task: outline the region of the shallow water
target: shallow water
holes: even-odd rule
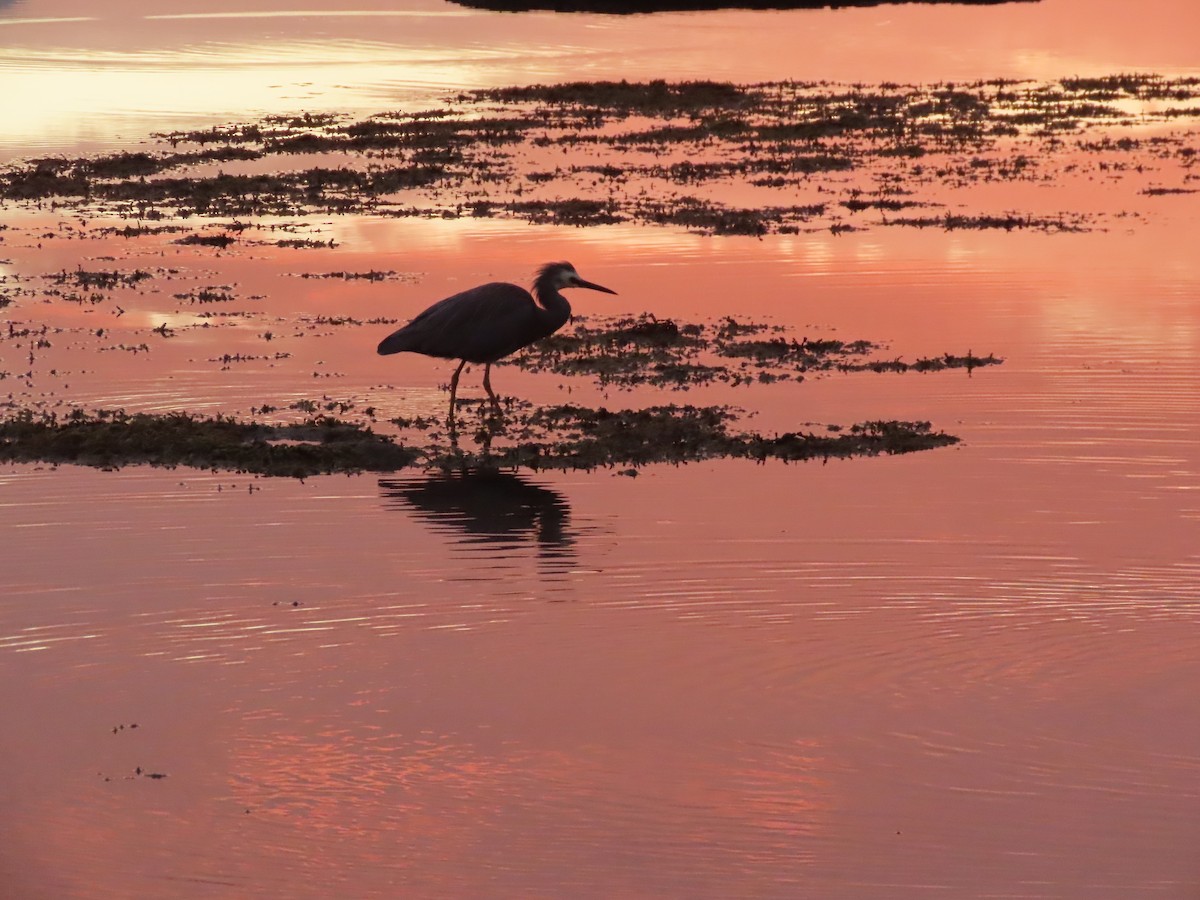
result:
[[[637,479],[590,476],[527,477],[468,491],[419,479],[323,478],[305,484],[180,473],[10,470],[5,479],[7,530],[23,551],[9,570],[5,604],[10,765],[25,774],[10,796],[9,867],[32,896],[194,896],[205,890],[288,896],[424,894],[787,894],[798,888],[850,896],[1005,893],[1021,896],[1183,896],[1194,881],[1196,616],[1194,543],[1138,541],[1112,517],[1119,500],[1089,504],[1051,495],[1032,508],[1015,496],[1000,502],[968,449],[949,455],[795,467],[719,464],[653,471]],[[1142,530],[1194,528],[1197,513],[1100,479],[1142,513]],[[73,562],[53,565],[65,546]]]
[[[737,403],[758,431],[877,418],[923,418],[964,438],[959,447],[902,457],[788,465],[732,461],[644,469],[634,479],[606,471],[442,480],[415,473],[288,480],[176,470],[12,466],[0,470],[0,686],[5,714],[0,894],[20,898],[446,896],[1190,897],[1200,889],[1195,851],[1200,763],[1200,442],[1200,264],[1195,253],[1197,195],[1141,199],[1127,226],[1085,234],[902,231],[718,239],[640,227],[565,229],[500,222],[311,217],[324,250],[177,248],[171,234],[134,241],[65,232],[75,217],[6,207],[2,271],[41,291],[48,271],[142,267],[155,277],[91,305],[24,295],[3,311],[6,323],[50,325],[50,348],[0,342],[1,387],[19,403],[248,414],[251,407],[330,398],[390,416],[440,412],[450,363],[369,354],[384,325],[317,325],[320,316],[401,317],[470,283],[521,278],[541,260],[564,257],[621,295],[575,297],[577,312],[769,320],[810,335],[886,341],[895,356],[994,351],[1005,365],[968,374],[839,375],[754,387],[625,393],[499,367],[497,389],[532,401]],[[1181,32],[1049,1],[985,10],[889,7],[842,13],[635,18],[496,17],[429,3],[416,18],[458,67],[436,75],[387,53],[389,74],[357,71],[372,55],[344,45],[393,16],[153,20],[146,47],[173,46],[167,63],[129,57],[129,31],[51,23],[24,44],[40,62],[4,64],[75,79],[111,52],[136,86],[215,50],[236,31],[246,45],[278,47],[256,76],[280,86],[270,97],[165,93],[156,123],[425,98],[413,83],[452,88],[529,80],[609,73],[597,47],[634,36],[663,50],[620,69],[627,76],[687,77],[712,40],[758,42],[773,23],[827,24],[841,41],[865,21],[878,33],[941,22],[948,37],[915,60],[893,36],[840,55],[796,25],[818,61],[793,64],[767,52],[720,57],[731,78],[850,76],[901,79],[991,77],[1028,56],[1039,74],[1184,68]],[[32,118],[12,155],[117,144],[149,131],[146,96],[99,104],[78,133]],[[238,300],[180,311],[175,292],[225,284]],[[22,2],[0,10],[9,19],[90,15],[66,4]],[[287,56],[302,37],[325,64],[313,75],[289,73]],[[384,283],[298,278],[297,273],[394,270]],[[492,68],[476,58],[485,20],[510,59]],[[966,20],[993,23],[957,56],[950,49]],[[522,56],[511,42],[540,32],[552,51]],[[47,46],[84,48],[79,67],[52,61]],[[63,91],[47,109],[65,120],[80,94]],[[1022,30],[1033,21],[1081,22],[1078,30]],[[281,100],[299,77],[313,78],[312,95]],[[288,357],[222,364],[222,354]],[[240,313],[199,327],[206,310]]]
[[[776,80],[916,83],[994,78],[1041,79],[1143,71],[1182,75],[1197,71],[1193,40],[1197,11],[1191,0],[1042,0],[981,7],[913,3],[861,9],[662,14],[651,16],[622,16],[489,13],[435,0],[364,0],[340,11],[319,0],[261,0],[235,11],[173,1],[147,14],[144,4],[115,0],[98,6],[73,0],[20,0],[0,7],[0,117],[6,123],[0,158],[127,146],[148,133],[320,109],[372,113],[385,109],[429,107],[464,89],[581,79],[723,79],[745,82]]]

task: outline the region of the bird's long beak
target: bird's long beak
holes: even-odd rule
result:
[[[577,280],[570,285],[574,287],[584,288],[615,295],[618,293],[613,290],[595,283],[590,282],[580,279]]]

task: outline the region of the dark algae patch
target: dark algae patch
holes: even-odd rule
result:
[[[928,422],[868,422],[845,429],[832,426],[823,434],[800,431],[769,435],[734,430],[738,413],[727,407],[657,406],[639,410],[609,410],[565,405],[510,412],[500,419],[478,410],[466,433],[473,450],[430,432],[433,442],[416,449],[359,425],[324,417],[293,425],[267,425],[222,417],[204,418],[181,414],[73,413],[64,418],[21,411],[0,422],[0,459],[12,462],[66,463],[109,468],[140,464],[298,477],[339,472],[392,472],[416,465],[447,470],[482,469],[592,469],[729,458],[794,461],[905,453],[951,445],[959,438],[932,430]],[[431,423],[412,423],[412,427],[427,433]]]
[[[493,433],[486,431],[475,436],[482,450],[465,454],[456,450],[433,461],[442,468],[477,467],[485,465],[539,469],[588,469],[668,463],[677,464],[717,458],[796,461],[905,453],[957,444],[959,438],[932,430],[929,422],[870,422],[821,434],[802,432],[768,435],[733,430],[738,415],[729,407],[666,405],[637,410],[592,409],[573,405],[546,407],[518,417],[513,424],[504,427],[515,443],[498,451],[491,447]]]
[[[273,426],[242,422],[227,417],[204,418],[183,414],[153,415],[103,411],[90,415],[77,411],[61,419],[51,414],[18,413],[0,422],[0,459],[15,462],[71,463],[112,469],[131,464],[225,470],[297,477],[344,471],[392,471],[411,464],[417,457],[416,452],[358,425],[321,417],[304,424]]]
[[[683,323],[646,314],[637,317],[611,319],[578,317],[573,325],[530,346],[502,362],[535,372],[548,371],[559,375],[593,377],[600,385],[627,388],[643,385],[681,389],[712,383],[747,384],[803,379],[807,376],[833,372],[929,372],[963,368],[969,373],[975,369],[1004,362],[992,354],[986,356],[946,354],[912,361],[877,358],[884,346],[867,340],[810,339],[788,336],[782,327],[727,318],[711,324]]]
[[[1115,198],[1122,183],[1132,182],[1126,201],[1153,196],[1176,177],[1187,180],[1196,155],[1195,122],[1200,116],[1200,78],[1121,74],[1043,82],[1003,80],[923,85],[777,82],[745,85],[709,81],[585,82],[479,90],[447,98],[442,108],[413,113],[385,112],[359,120],[333,114],[269,117],[261,121],[164,134],[146,149],[98,157],[34,159],[0,168],[0,199],[89,210],[138,219],[351,213],[430,218],[505,218],[582,227],[626,222],[688,229],[703,234],[756,236],[826,230],[838,233],[877,227],[1067,231],[1085,230],[1128,212],[1117,201],[1105,212],[973,208],[972,185],[1027,183],[1052,186],[1068,179],[1101,184]],[[230,235],[189,235],[180,239],[218,248],[236,239]],[[1163,126],[1146,136],[1147,124]]]
[[[552,11],[563,13],[644,14],[663,12],[686,12],[729,9],[777,10],[868,7],[899,2],[928,4],[995,5],[1011,2],[1038,2],[1038,0],[451,0],[462,6],[499,12]]]
[[[89,271],[81,268],[69,271],[65,270],[47,276],[52,283],[87,289],[110,290],[120,286],[130,287],[153,277],[152,273],[141,269],[127,272],[112,270]]]

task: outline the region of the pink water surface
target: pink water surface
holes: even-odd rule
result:
[[[91,306],[24,294],[2,312],[7,323],[55,328],[47,349],[0,343],[1,390],[20,405],[248,414],[252,407],[331,398],[388,416],[439,413],[453,363],[371,352],[385,325],[317,326],[318,317],[406,318],[433,300],[483,280],[523,280],[538,263],[563,257],[620,296],[579,295],[578,312],[769,320],[805,335],[883,341],[894,356],[996,352],[1002,367],[924,375],[838,375],[760,386],[626,393],[501,366],[497,389],[536,403],[736,403],[761,432],[874,418],[926,419],[964,439],[950,449],[899,457],[791,465],[720,461],[640,472],[533,473],[446,483],[419,472],[287,480],[181,470],[9,466],[0,471],[0,765],[0,895],[17,898],[366,897],[1195,897],[1200,890],[1195,838],[1200,821],[1200,371],[1200,259],[1196,254],[1197,195],[1130,198],[1138,214],[1119,226],[1084,234],[877,229],[719,239],[642,227],[567,229],[498,222],[312,217],[312,235],[337,246],[306,251],[243,243],[221,252],[170,244],[170,234],[126,242],[52,210],[5,207],[0,273],[40,292],[45,272],[144,267],[155,277]],[[39,1],[4,7],[0,21],[82,15],[109,24],[0,24],[42,55],[29,69],[65,79],[129,71],[130,102],[100,104],[79,134],[33,118],[11,156],[144,137],[154,74],[210,72],[231,54],[265,83],[291,84],[294,47],[314,83],[309,109],[418,97],[426,68],[388,58],[389,75],[355,71],[356,41],[384,43],[417,28],[460,67],[432,77],[436,88],[617,73],[688,77],[704,62],[718,76],[927,79],[1188,68],[1190,4],[1155,3],[1155,17],[1120,6],[1048,1],[995,8],[884,7],[846,12],[619,18],[467,14],[450,5],[362,8],[422,15],[163,20]],[[174,292],[224,284],[239,296],[209,328]],[[266,99],[216,96],[213,115],[291,108],[284,86]],[[183,91],[160,112],[174,123],[208,114]],[[377,270],[398,273],[384,282],[298,278],[298,274]],[[86,50],[80,63],[51,62],[50,46]],[[1085,201],[1086,185],[1059,185],[1057,199]],[[222,354],[289,355],[222,365]],[[47,103],[69,120],[73,100]],[[249,61],[273,42],[281,56]],[[147,342],[146,352],[101,349]]]

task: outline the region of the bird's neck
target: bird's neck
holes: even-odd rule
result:
[[[538,303],[545,313],[545,318],[549,321],[554,323],[552,330],[556,330],[569,320],[571,313],[571,307],[567,299],[557,290],[548,286],[536,285],[534,292]]]

